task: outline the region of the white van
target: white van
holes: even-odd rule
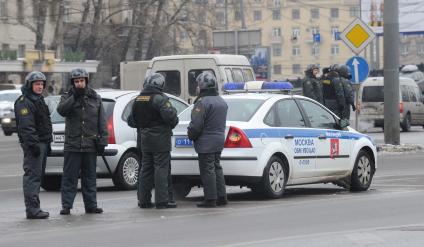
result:
[[[424,126],[424,106],[422,93],[415,81],[409,78],[400,77],[399,82],[400,86],[399,95],[400,103],[399,101],[400,126],[403,131],[409,131],[412,125],[417,125]],[[384,127],[384,77],[373,77],[367,79],[361,86],[359,91],[360,107],[360,112],[361,120],[373,122],[375,127]]]
[[[197,84],[195,80],[198,75],[205,71],[210,71],[217,77],[220,94],[222,91],[222,85],[227,82],[239,82],[254,81],[254,72],[248,60],[245,56],[239,55],[213,54],[198,54],[196,55],[182,55],[162,56],[153,58],[148,67],[147,75],[153,72],[162,73],[165,77],[165,92],[179,97],[190,103],[192,103],[196,96],[196,90]]]

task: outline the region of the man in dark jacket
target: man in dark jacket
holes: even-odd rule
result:
[[[303,95],[312,99],[313,99],[322,104],[324,104],[323,95],[322,85],[321,81],[317,79],[317,75],[319,72],[319,67],[316,65],[310,65],[305,72],[305,76],[302,82],[303,90]]]
[[[324,102],[325,106],[333,112],[340,118],[342,119],[344,116],[346,104],[345,96],[344,95],[343,84],[339,76],[338,71],[339,65],[335,64],[329,67],[327,76],[322,79],[323,86],[323,90]]]
[[[85,212],[91,214],[98,214],[104,211],[97,206],[96,191],[96,168],[97,154],[101,155],[108,144],[108,134],[106,126],[106,120],[101,98],[92,88],[88,87],[89,75],[85,69],[75,69],[70,72],[71,87],[70,91],[61,96],[61,100],[57,108],[57,112],[61,115],[66,118],[65,127],[64,164],[61,188],[62,194],[62,209],[59,214],[65,215],[69,215],[77,192],[78,178],[80,174]]]
[[[44,176],[47,152],[50,152],[50,144],[52,140],[52,127],[49,110],[42,95],[46,85],[46,76],[37,70],[28,74],[25,80],[25,85],[21,88],[22,94],[16,101],[14,105],[18,136],[24,155],[24,160],[23,167],[24,171],[23,182],[23,188],[27,219],[44,219],[49,217],[49,213],[41,210],[40,205],[39,194],[42,177]]]
[[[340,65],[338,70],[340,77],[341,82],[342,81],[343,85],[343,89],[345,97],[346,105],[344,115],[343,113],[344,118],[348,119],[349,121],[350,117],[350,107],[351,105],[353,111],[355,111],[356,110],[354,96],[354,91],[351,84],[351,73],[349,68],[345,65]]]
[[[200,175],[204,190],[204,200],[200,203],[196,205],[199,207],[206,207],[225,206],[227,203],[227,198],[225,186],[225,181],[222,168],[220,164],[221,152],[223,150],[225,139],[226,116],[228,107],[226,103],[218,94],[217,82],[215,76],[209,72],[202,72],[196,79],[200,91],[199,95],[195,101],[191,116],[191,121],[188,127],[188,135],[189,139],[194,141],[194,148],[198,154]]]
[[[154,73],[145,79],[142,91],[135,101],[132,108],[131,117],[135,124],[130,124],[139,130],[141,140],[142,162],[141,173],[139,176],[139,192],[138,190],[139,206],[142,208],[149,208],[153,207],[151,200],[151,190],[155,187],[155,201],[157,209],[174,208],[178,205],[170,202],[168,191],[169,177],[170,179],[171,142],[172,130],[178,123],[177,111],[171,104],[168,97],[163,92],[165,85],[165,79],[160,73]]]

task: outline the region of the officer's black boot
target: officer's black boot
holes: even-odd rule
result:
[[[218,197],[217,202],[216,200],[216,205],[219,206],[226,206],[228,203],[228,201],[226,197]]]
[[[29,214],[26,215],[27,219],[47,219],[49,217],[49,213],[41,210],[36,214],[35,215]]]
[[[70,208],[66,207],[63,207],[60,212],[60,215],[70,215]]]
[[[103,209],[98,207],[94,207],[92,208],[86,208],[85,211],[87,214],[101,214],[103,213]]]
[[[150,202],[144,203],[139,202],[138,205],[140,208],[145,208],[143,209],[152,208],[155,206],[154,204]]]
[[[216,200],[212,199],[206,199],[208,200],[203,200],[203,201],[197,204],[197,207],[207,208],[211,208],[216,207],[217,203],[216,204]]]
[[[156,205],[156,209],[162,209],[171,208],[175,208],[177,207],[176,203],[172,204],[168,202],[163,202],[165,203],[157,203]]]

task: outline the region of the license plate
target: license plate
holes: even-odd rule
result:
[[[193,147],[193,140],[192,142],[189,138],[185,137],[175,137],[175,147]]]
[[[65,135],[61,134],[63,135],[54,135],[53,139],[55,143],[64,143],[65,139]]]

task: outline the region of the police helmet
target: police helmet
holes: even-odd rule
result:
[[[329,66],[329,72],[335,71],[333,72],[338,72],[339,68],[339,65],[337,64],[333,64]]]
[[[46,85],[46,76],[41,72],[37,71],[33,71],[26,76],[25,81],[26,85],[29,87],[31,87],[32,83],[36,81],[43,81],[44,83],[44,88]]]
[[[347,79],[351,79],[351,72],[349,67],[345,65],[341,65],[338,70],[338,72],[340,76],[345,78]]]
[[[75,68],[77,69],[73,69],[70,73],[70,78],[72,85],[74,81],[74,79],[80,78],[84,78],[86,79],[86,83],[88,83],[89,75],[89,74],[85,69],[81,68]]]
[[[165,85],[165,79],[163,75],[159,73],[153,73],[145,78],[143,86],[145,88],[152,87],[158,89],[162,91],[164,89]]]
[[[315,69],[319,69],[319,66],[316,64],[312,64],[308,65],[306,70],[308,71],[312,71],[311,72]]]
[[[204,72],[203,72],[197,76],[196,81],[198,84],[200,90],[209,89],[217,89],[217,82],[216,77],[210,72],[206,71]]]

